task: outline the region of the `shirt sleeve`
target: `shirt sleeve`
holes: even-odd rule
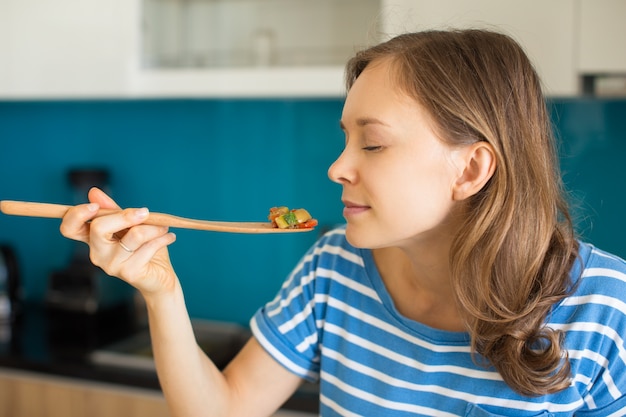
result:
[[[574,382],[579,389],[586,406],[586,411],[579,411],[576,415],[593,416],[625,415],[626,399],[626,347],[625,343],[626,327],[626,263],[621,259],[592,247],[575,293],[563,302],[558,314],[561,318],[558,328],[567,332],[565,342],[572,366]]]

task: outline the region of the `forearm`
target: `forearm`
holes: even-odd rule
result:
[[[180,286],[178,283],[171,293],[147,296],[146,299],[154,357],[160,383],[172,416],[202,416],[227,415],[229,391],[226,381],[222,374],[197,345]]]

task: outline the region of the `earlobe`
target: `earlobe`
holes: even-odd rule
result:
[[[480,141],[468,146],[463,153],[463,168],[461,174],[457,179],[453,188],[453,199],[458,201],[466,199],[479,192],[494,174],[496,167],[496,156],[492,145],[484,141]]]

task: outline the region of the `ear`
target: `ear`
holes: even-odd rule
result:
[[[491,144],[485,141],[481,141],[472,144],[463,149],[460,156],[460,161],[461,174],[456,180],[453,186],[453,199],[459,201],[470,197],[480,191],[492,176],[496,168],[496,159],[494,150]]]

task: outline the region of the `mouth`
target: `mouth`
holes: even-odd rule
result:
[[[346,219],[349,217],[354,217],[367,211],[372,207],[347,200],[342,200],[344,207],[343,214]]]

